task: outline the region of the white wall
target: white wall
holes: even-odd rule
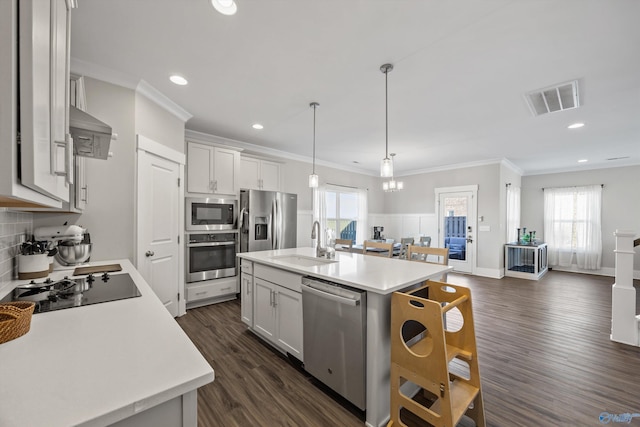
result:
[[[588,271],[592,273],[610,275],[614,275],[615,260],[613,251],[615,247],[615,240],[613,234],[616,229],[633,231],[640,236],[640,192],[638,188],[640,181],[640,166],[624,167],[542,175],[526,176],[522,177],[522,188],[521,225],[536,231],[536,236],[544,241],[543,228],[543,206],[544,196],[542,188],[599,184],[604,184],[602,196],[602,235],[603,241],[602,270],[598,272]],[[636,249],[636,254],[634,258],[634,270],[640,270],[640,251]]]
[[[145,96],[136,92],[135,95],[135,132],[175,150],[181,153],[185,153],[185,146],[184,123],[181,119],[177,117]]]

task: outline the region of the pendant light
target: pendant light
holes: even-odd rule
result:
[[[392,173],[391,179],[388,181],[383,182],[383,190],[386,192],[393,192],[401,190],[403,190],[403,182],[401,181],[396,181],[393,176],[393,174]],[[394,158],[396,154],[391,152],[390,157],[391,155],[391,161],[393,167]]]
[[[381,162],[381,168],[380,177],[393,177],[393,161],[389,158],[388,149],[388,92],[387,88],[388,72],[393,70],[393,64],[384,64],[379,68],[385,75],[385,156]]]
[[[315,142],[316,136],[315,138],[316,118],[316,108],[319,107],[319,103],[315,102],[311,102],[309,106],[313,108],[313,166],[312,173],[309,177],[309,188],[317,188],[318,186],[319,180],[318,176],[315,172]]]

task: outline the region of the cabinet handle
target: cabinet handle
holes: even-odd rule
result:
[[[212,190],[213,190],[214,181],[212,179],[209,184],[209,189]]]
[[[213,190],[215,194],[217,191],[217,180],[214,180],[213,183]]]
[[[221,288],[220,291],[224,291],[231,290],[231,286],[223,288]]]
[[[59,176],[64,176],[67,184],[73,184],[73,140],[67,133],[65,136],[65,141],[54,141],[53,154],[52,153],[51,166],[52,174]],[[64,167],[60,167],[60,162],[64,163]]]
[[[204,295],[208,292],[205,291],[201,291],[203,292],[196,292],[195,295]]]
[[[146,257],[151,257],[155,255],[156,254],[152,251],[147,251],[145,254]]]
[[[276,308],[277,304],[277,295],[276,291],[273,291],[274,298],[273,299],[273,307]]]

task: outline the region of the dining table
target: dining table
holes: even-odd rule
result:
[[[393,256],[396,257],[400,255],[402,247],[402,244],[396,241],[393,245]],[[362,253],[364,248],[363,244],[356,244],[352,246],[351,252]],[[382,248],[377,248],[369,247],[366,252],[383,253],[389,252]]]

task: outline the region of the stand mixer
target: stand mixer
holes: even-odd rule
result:
[[[55,247],[57,251],[53,258],[62,266],[75,266],[87,262],[90,258],[92,246],[89,235],[85,228],[75,225],[65,225],[58,227],[39,227],[34,230],[34,238],[39,241],[47,241],[51,249]]]

